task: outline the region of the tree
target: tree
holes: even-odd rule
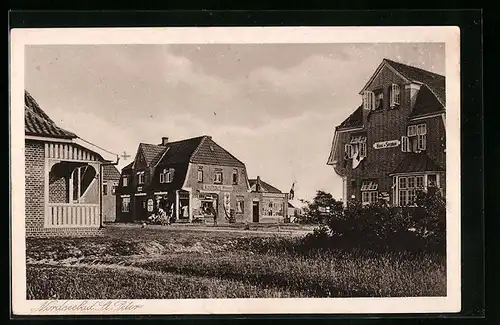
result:
[[[307,205],[307,214],[311,222],[321,224],[325,223],[332,218],[338,218],[342,216],[343,212],[343,205],[341,201],[335,200],[331,194],[320,190],[318,190],[312,202]]]

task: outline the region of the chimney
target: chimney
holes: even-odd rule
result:
[[[261,190],[261,183],[260,176],[257,176],[256,183],[256,192],[260,192]]]
[[[162,137],[162,141],[161,144],[162,146],[166,146],[168,143],[168,139],[170,138],[166,137]]]

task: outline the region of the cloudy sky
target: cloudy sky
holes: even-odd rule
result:
[[[84,139],[118,154],[125,152],[133,156],[127,160],[120,159],[120,168],[131,162],[140,142],[159,144],[162,136],[168,136],[171,141],[207,134],[245,163],[250,177],[260,175],[262,179],[287,192],[296,180],[296,197],[309,199],[320,189],[330,192],[339,199],[342,195],[341,180],[326,163],[329,153],[335,126],[348,116],[362,101],[358,93],[384,58],[416,66],[444,75],[444,44],[249,44],[129,45],[60,45],[26,46],[25,87],[58,125],[74,132]]]

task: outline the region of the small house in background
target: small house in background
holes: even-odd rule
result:
[[[250,188],[251,190],[252,212],[252,222],[257,223],[276,223],[283,222],[287,219],[288,213],[288,194],[280,191],[280,190],[266,182],[262,181],[259,176],[255,179],[249,179]]]
[[[25,204],[25,227],[27,237],[89,235],[95,234],[101,226],[102,220],[101,185],[102,181],[102,166],[106,164],[117,163],[118,159],[117,155],[111,153],[78,137],[76,134],[58,127],[55,123],[40,107],[33,97],[26,90],[25,95]]]
[[[121,175],[117,168],[113,165],[103,165],[103,172],[102,195],[102,202],[103,218],[103,222],[116,222],[116,189],[118,185]]]

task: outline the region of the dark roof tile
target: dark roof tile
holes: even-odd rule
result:
[[[346,128],[359,127],[363,127],[363,107],[361,104],[353,113],[338,126],[338,128]]]
[[[426,85],[423,85],[418,93],[413,109],[409,116],[410,118],[439,112],[444,112],[445,108],[432,92]]]
[[[219,145],[208,136],[205,136],[195,152],[193,154],[190,161],[194,163],[200,163],[204,164],[224,166],[237,167],[245,167],[244,163],[239,160],[226,150]]]
[[[282,193],[281,191],[268,183],[261,180],[262,181],[260,181],[263,192],[274,193]],[[255,191],[254,185],[255,186],[257,182],[257,179],[249,179],[249,184],[253,192],[254,191]]]
[[[436,163],[424,153],[407,153],[403,159],[393,172],[392,174],[397,174],[417,172],[442,171],[444,171],[444,169]]]
[[[40,107],[31,95],[25,90],[25,134],[28,135],[49,137],[62,138],[77,138],[76,134],[69,131],[63,129],[57,126]]]
[[[144,143],[140,143],[139,148],[143,153],[145,159],[148,166],[154,165],[159,159],[167,147],[161,145],[157,145]]]
[[[103,165],[103,179],[106,180],[119,180],[120,178],[120,173],[117,168],[113,165]]]
[[[445,77],[441,75],[425,70],[397,62],[387,59],[383,59],[386,61],[394,68],[400,73],[410,80],[422,83],[426,85],[435,95],[442,104],[446,106],[445,85]]]

